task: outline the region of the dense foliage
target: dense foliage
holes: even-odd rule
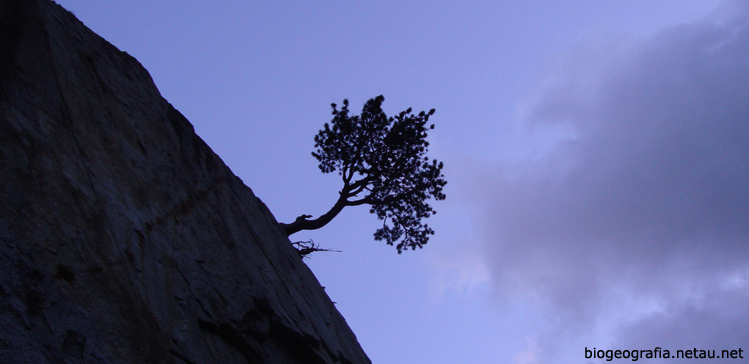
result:
[[[431,198],[442,200],[446,197],[442,190],[446,183],[442,173],[443,163],[429,159],[426,155],[429,144],[426,140],[428,130],[435,127],[426,123],[436,110],[414,114],[410,108],[394,116],[388,117],[382,110],[383,96],[379,96],[366,102],[360,115],[350,115],[348,100],[344,100],[342,108],[338,109],[336,104],[332,104],[333,119],[314,138],[316,150],[312,154],[319,162],[319,168],[324,173],[338,172],[344,182],[339,198],[331,210],[317,219],[309,220],[310,215],[302,215],[293,223],[283,225],[288,235],[303,230],[316,229],[325,225],[345,207],[366,204],[371,206],[370,212],[377,215],[384,225],[374,233],[375,240],[385,240],[388,245],[395,245],[399,253],[408,248],[414,250],[423,246],[435,231],[421,221],[436,212],[426,201]]]

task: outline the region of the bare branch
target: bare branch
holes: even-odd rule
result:
[[[292,244],[302,259],[307,258],[311,253],[320,251],[335,252],[342,252],[338,250],[320,248],[319,244],[315,244],[311,238],[309,241],[301,241],[293,242]]]

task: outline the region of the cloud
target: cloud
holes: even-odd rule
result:
[[[545,339],[548,352],[553,352],[559,330],[587,334],[592,341],[588,346],[620,344],[650,346],[708,344],[716,348],[749,340],[749,318],[744,309],[749,302],[749,145],[749,14],[743,2],[727,2],[716,14],[697,23],[671,27],[648,39],[605,39],[574,49],[564,56],[521,111],[524,130],[533,135],[544,135],[545,153],[520,163],[505,163],[491,176],[482,176],[473,188],[480,196],[478,222],[482,229],[488,265],[497,297],[503,301],[528,301],[545,307],[557,323]],[[539,143],[539,137],[529,137],[529,143]]]
[[[534,350],[537,346],[535,342],[530,338],[526,338],[526,343],[529,349],[518,354],[514,356],[514,364],[538,364],[539,362],[536,354]]]
[[[432,296],[432,300],[436,302],[444,298],[447,293],[457,293],[466,296],[474,295],[475,291],[485,287],[489,281],[489,271],[482,258],[477,254],[477,250],[469,248],[458,252],[452,251],[450,255],[444,250],[437,251],[430,254],[430,262],[433,269],[436,273],[430,283],[430,291]]]

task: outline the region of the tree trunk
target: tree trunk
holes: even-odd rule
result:
[[[291,235],[302,230],[316,230],[326,225],[341,212],[344,207],[347,206],[347,200],[343,193],[336,203],[328,212],[313,220],[308,219],[312,215],[304,215],[297,217],[293,223],[287,224],[282,223],[280,224],[286,234]]]

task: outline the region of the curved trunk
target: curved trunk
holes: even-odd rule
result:
[[[342,211],[343,208],[349,204],[343,193],[341,196],[333,207],[326,213],[317,218],[318,219],[309,220],[310,215],[304,215],[297,217],[293,223],[287,224],[282,223],[280,224],[286,234],[291,235],[302,230],[313,230],[321,228],[327,224]]]

